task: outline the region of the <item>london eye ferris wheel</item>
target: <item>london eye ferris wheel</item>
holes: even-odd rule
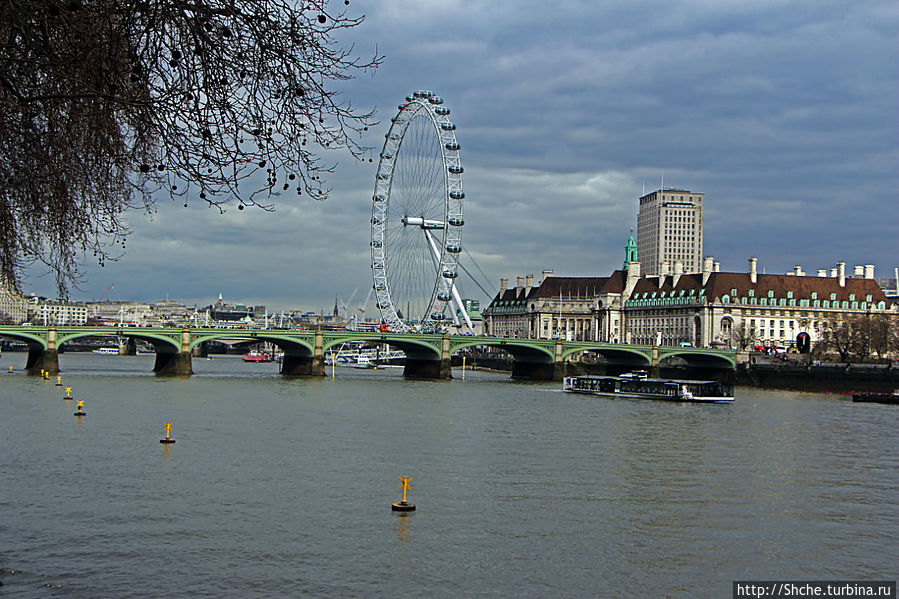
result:
[[[371,262],[374,290],[383,323],[393,332],[440,332],[451,322],[458,326],[471,324],[456,286],[463,220],[462,168],[459,145],[455,134],[456,126],[450,119],[450,109],[444,105],[442,98],[429,91],[417,91],[405,98],[386,135],[378,166],[372,203],[371,232]]]

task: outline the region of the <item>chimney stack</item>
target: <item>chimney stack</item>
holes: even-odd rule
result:
[[[846,278],[845,273],[845,262],[838,262],[837,265],[837,271],[839,279],[839,283],[840,287],[845,287]]]
[[[720,263],[719,261],[715,261],[713,265],[713,272],[720,272]]]
[[[818,269],[817,274],[818,277],[822,278],[826,278],[827,276],[827,270],[825,269]]]
[[[750,280],[752,284],[757,284],[757,258],[753,257],[749,259],[749,270]]]
[[[805,276],[805,274],[802,269],[800,265],[796,265],[793,272],[794,276]]]
[[[543,281],[552,276],[553,276],[554,271],[552,270],[543,270],[542,273]]]
[[[527,275],[526,278],[526,292],[529,292],[533,286],[534,276],[532,275]]]
[[[864,274],[864,266],[860,265],[855,265],[854,267],[853,278],[863,278]]]
[[[874,265],[872,264],[867,264],[865,265],[864,266],[864,278],[867,279],[874,279]]]
[[[506,278],[501,278],[500,281],[500,294],[501,294],[507,290],[508,286],[508,279]]]
[[[704,286],[707,282],[713,270],[714,266],[714,261],[712,257],[708,256],[703,259],[702,278],[702,285]]]
[[[676,287],[677,284],[684,271],[683,263],[678,259],[674,264],[674,274],[672,282],[672,287]]]

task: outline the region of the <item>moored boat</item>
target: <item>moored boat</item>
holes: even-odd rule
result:
[[[272,362],[272,358],[271,354],[265,352],[261,352],[257,350],[252,350],[243,356],[243,361],[248,362]]]
[[[120,353],[119,348],[107,347],[102,347],[92,350],[92,353],[104,355],[119,355]]]
[[[373,361],[368,358],[364,356],[359,356],[354,363],[350,364],[353,368],[366,369],[376,369],[378,366],[377,362]]]
[[[852,395],[852,402],[869,402],[891,404],[899,405],[899,390],[895,390],[891,393],[883,392],[854,392]]]
[[[650,378],[643,372],[626,374],[621,376],[588,376],[566,377],[563,382],[563,390],[566,392],[588,394],[615,398],[648,399],[682,402],[709,403],[729,403],[734,401],[733,391],[731,386],[715,381],[659,379]]]

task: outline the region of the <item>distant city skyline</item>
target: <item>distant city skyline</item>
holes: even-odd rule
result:
[[[853,5],[831,1],[778,5],[753,2],[558,3],[550,9],[536,2],[495,3],[418,0],[412,4],[390,0],[375,4],[349,3],[349,13],[368,15],[351,39],[360,55],[379,50],[387,60],[375,75],[345,83],[343,98],[363,107],[377,107],[381,124],[367,132],[375,163],[356,163],[344,154],[327,152],[324,158],[339,163],[329,182],[334,189],[328,202],[285,200],[274,214],[253,210],[218,212],[193,199],[186,208],[162,199],[152,218],[132,212],[127,254],[103,268],[87,263],[81,288],[71,290],[71,300],[97,299],[112,281],[116,283],[106,298],[153,302],[167,298],[207,305],[219,297],[279,309],[332,310],[335,296],[364,298],[370,285],[369,224],[377,154],[397,104],[414,89],[434,89],[452,110],[464,166],[465,222],[462,243],[484,270],[493,291],[502,279],[552,269],[559,275],[605,275],[619,267],[630,228],[635,228],[639,197],[662,184],[705,193],[704,253],[720,261],[722,271],[744,272],[749,256],[757,256],[759,272],[784,273],[799,265],[809,274],[836,264],[875,264],[877,278],[892,277],[899,251],[895,198],[899,183],[896,99],[899,86],[894,60],[899,8],[885,0]],[[30,269],[22,291],[55,297],[54,279],[37,268]],[[490,300],[475,285],[462,280],[462,296]]]

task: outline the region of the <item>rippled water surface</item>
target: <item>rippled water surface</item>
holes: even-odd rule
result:
[[[153,377],[152,358],[61,354],[63,384],[85,403],[86,416],[77,420],[62,388],[7,368],[24,366],[25,354],[6,353],[0,359],[0,597],[487,597],[730,597],[732,579],[895,580],[899,538],[899,409],[895,406],[851,403],[841,396],[738,389],[734,405],[698,405],[594,398],[561,393],[559,384],[512,382],[506,375],[479,372],[442,382],[404,381],[401,368],[374,372],[339,367],[334,378],[282,379],[275,364],[245,364],[232,356],[195,361],[193,378]],[[400,497],[398,474],[413,477],[410,497],[419,510],[404,517],[389,510]],[[173,422],[175,445],[162,446],[163,422]]]

